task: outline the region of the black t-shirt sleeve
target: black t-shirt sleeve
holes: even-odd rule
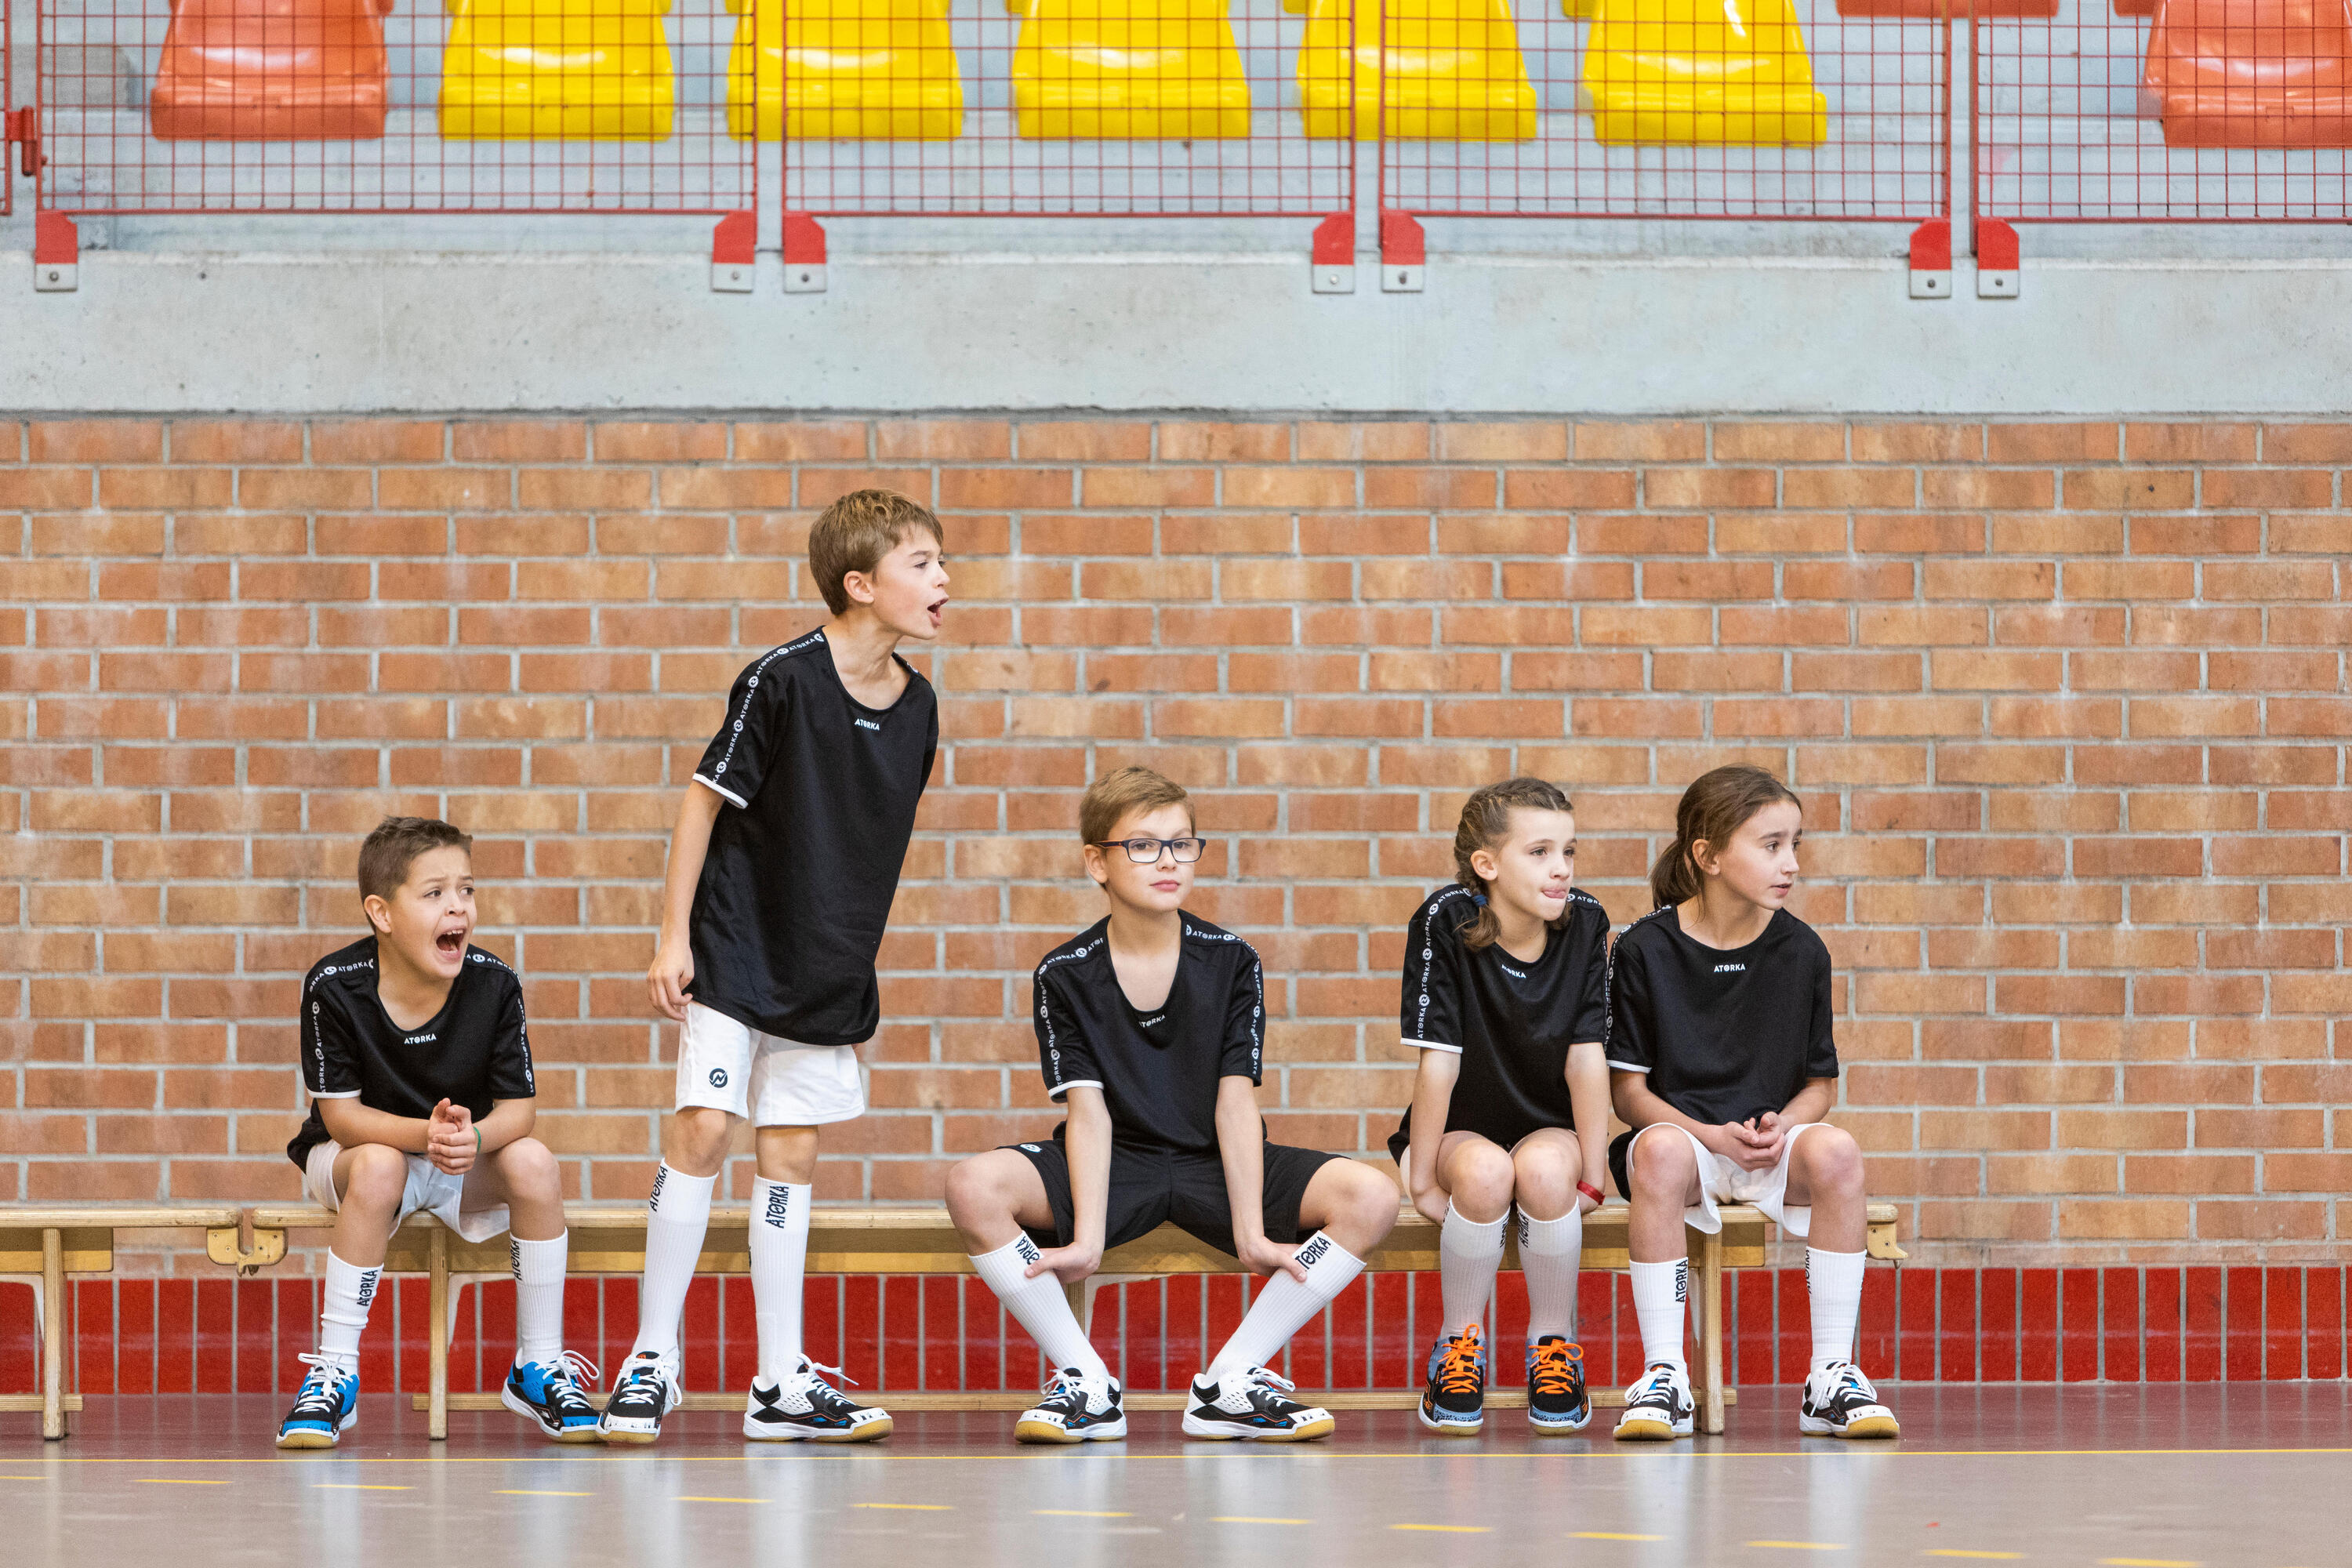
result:
[[[1645,960],[1631,930],[1618,940],[1612,951],[1606,973],[1607,999],[1606,1057],[1612,1068],[1647,1073],[1655,1063],[1655,1024]]]
[[[1035,1033],[1039,1045],[1041,1070],[1051,1099],[1061,1100],[1070,1087],[1088,1085],[1103,1088],[1103,1078],[1090,1045],[1084,1037],[1074,1013],[1060,995],[1047,971],[1042,968],[1034,976]]]
[[[1409,923],[1402,984],[1401,1038],[1406,1046],[1461,1052],[1463,1045],[1461,998],[1452,953],[1457,941],[1449,930],[1440,930],[1440,921],[1451,923],[1457,916],[1449,900],[1433,899],[1421,905]]]
[[[1832,969],[1824,949],[1817,954],[1812,991],[1812,1004],[1810,1036],[1807,1047],[1805,1069],[1807,1079],[1839,1077],[1840,1068],[1833,1037]]]
[[[313,986],[301,1012],[301,1049],[305,1087],[314,1099],[358,1097],[362,1089],[357,1054],[350,1023],[334,995],[323,984]]]
[[[491,1047],[490,1069],[490,1092],[493,1101],[535,1098],[535,1080],[528,1039],[522,990],[517,978],[504,974],[505,991]]]
[[[1605,918],[1593,922],[1595,928],[1584,963],[1581,992],[1568,1040],[1572,1044],[1604,1041],[1608,1033],[1610,991],[1608,923]]]
[[[1261,962],[1254,948],[1241,942],[1234,977],[1229,994],[1225,1031],[1220,1064],[1220,1077],[1247,1077],[1255,1087],[1262,1079],[1264,1000]]]
[[[782,660],[763,659],[740,674],[730,692],[725,722],[712,738],[693,776],[738,807],[747,806],[759,793],[767,773],[769,760],[783,730],[790,699]]]

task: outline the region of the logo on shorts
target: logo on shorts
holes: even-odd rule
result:
[[[782,1226],[787,1224],[789,1219],[789,1188],[781,1184],[771,1184],[769,1190],[764,1218],[767,1224]]]
[[[1034,1154],[1042,1152],[1039,1144],[1033,1143],[1022,1143],[1017,1146],[1025,1152]]]
[[[722,1068],[713,1068],[709,1074],[709,1082],[714,1089],[725,1089],[729,1080],[726,1071]]]
[[[1713,972],[1717,973],[1744,973],[1747,967],[1744,963],[1715,964]]]
[[[1333,1244],[1328,1237],[1319,1233],[1294,1255],[1294,1259],[1303,1267],[1310,1268],[1318,1262],[1330,1250]]]
[[[1015,1239],[1016,1255],[1024,1265],[1035,1264],[1040,1259],[1041,1254],[1034,1243],[1025,1234]]]

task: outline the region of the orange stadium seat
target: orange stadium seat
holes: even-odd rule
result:
[[[2152,27],[2141,91],[2147,107],[2160,114],[2168,146],[2285,147],[2352,146],[2352,0],[2163,0]]]
[[[152,132],[162,140],[373,140],[384,135],[388,69],[380,16],[392,10],[392,0],[177,0],[172,10],[151,101]]]

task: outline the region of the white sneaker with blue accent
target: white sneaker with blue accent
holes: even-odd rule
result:
[[[339,1362],[310,1353],[297,1358],[311,1367],[276,1436],[276,1446],[281,1449],[331,1448],[336,1446],[341,1433],[356,1422],[359,1379],[355,1371]]]
[[[584,1358],[568,1351],[546,1361],[516,1363],[501,1389],[501,1399],[506,1407],[536,1422],[544,1436],[560,1443],[600,1442],[599,1415],[583,1388],[593,1388],[599,1377],[598,1369]]]

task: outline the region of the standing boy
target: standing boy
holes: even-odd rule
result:
[[[861,1115],[866,1099],[855,1048],[874,1035],[880,1016],[875,962],[939,736],[933,688],[894,651],[902,639],[934,640],[948,600],[940,525],[928,510],[890,491],[860,490],[836,500],[815,521],[809,542],[809,567],[831,615],[824,626],[761,656],[736,679],[726,715],[688,787],[671,845],[658,948],[646,979],[656,1008],[681,1025],[674,1120],[650,1197],[638,1333],[601,1419],[605,1442],[651,1443],[679,1398],[679,1319],[705,1235],[714,1185],[740,1121],[757,1127],[750,1248],[760,1356],[742,1425],[747,1438],[865,1442],[890,1432],[887,1415],[855,1405],[824,1381],[801,1347],[803,1276],[819,1127]]]
[[[1126,1436],[1120,1387],[1078,1323],[1063,1290],[1096,1272],[1106,1251],[1171,1221],[1269,1278],[1233,1337],[1192,1382],[1182,1429],[1190,1436],[1295,1441],[1329,1435],[1331,1415],[1285,1397],[1293,1384],[1266,1369],[1291,1337],[1351,1282],[1398,1218],[1397,1186],[1365,1163],[1269,1142],[1253,1093],[1261,1077],[1264,1008],[1261,963],[1247,942],[1182,911],[1202,849],[1185,790],[1148,768],[1126,767],[1099,779],[1083,796],[1079,825],[1087,871],[1108,896],[1108,916],[1048,954],[1034,972],[1034,1023],[1048,1093],[1068,1109],[1051,1141],[1006,1147],[963,1161],[950,1173],[947,1201],[982,1278],[1039,1344],[1054,1368],[1044,1401],[1018,1419],[1021,1441],[1070,1443]]]
[[[276,1439],[279,1448],[331,1448],[356,1420],[358,1348],[391,1236],[411,1213],[428,1211],[470,1242],[508,1231],[517,1287],[517,1352],[501,1399],[556,1442],[594,1442],[595,1413],[576,1381],[595,1373],[561,1347],[567,1242],[558,1166],[547,1148],[530,1136],[536,1097],[520,982],[496,956],[468,944],[476,921],[470,838],[445,821],[387,816],[362,842],[357,877],[371,934],[321,959],[305,977],[300,1008],[300,1069],[311,1109],[287,1152],[303,1175],[306,1197],[335,1214],[316,1353],[299,1358],[311,1367]]]

